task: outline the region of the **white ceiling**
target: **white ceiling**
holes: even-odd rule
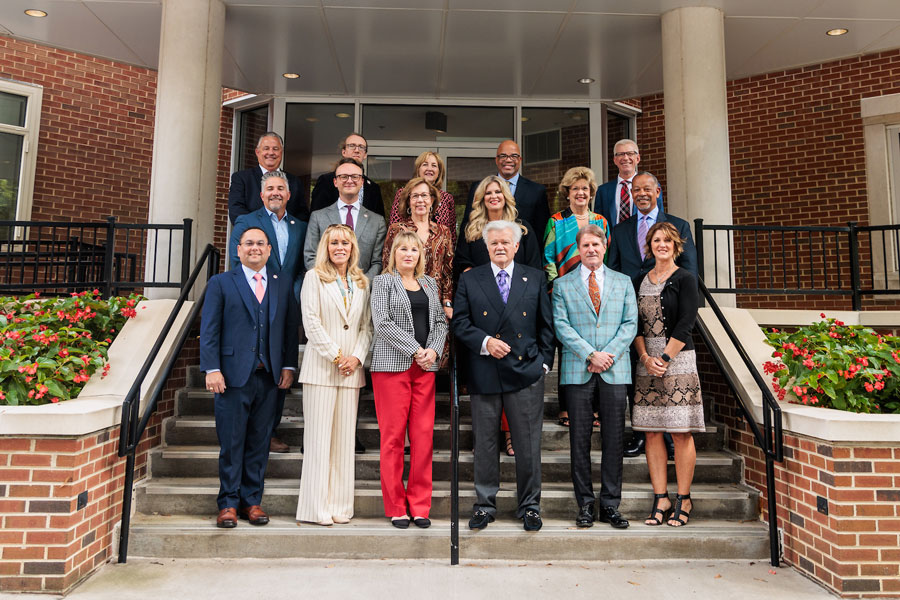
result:
[[[660,14],[681,5],[714,5],[724,10],[727,72],[729,79],[900,47],[900,0],[227,0],[223,85],[254,93],[329,96],[452,98],[469,97],[600,100],[622,99],[656,92],[662,89]],[[156,69],[162,0],[1,0],[0,34]],[[38,20],[23,14],[28,7],[46,10],[50,16]],[[825,30],[844,26],[850,33],[839,37],[826,37]],[[302,74],[299,80],[286,80],[280,74],[291,71]],[[577,78],[588,76],[597,81],[589,85],[577,84]]]

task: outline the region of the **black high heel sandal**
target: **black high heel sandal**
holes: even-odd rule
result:
[[[651,510],[650,516],[645,520],[645,524],[649,526],[659,526],[663,524],[672,510],[672,506],[665,510],[660,508],[659,507],[660,500],[664,498],[669,499],[668,493],[664,493],[662,494],[654,494],[654,501]],[[660,514],[661,518],[657,517],[656,514]]]
[[[690,494],[681,495],[676,493],[676,498],[673,512],[666,524],[672,527],[682,527],[688,524],[690,517],[690,513],[682,510],[682,502],[691,498]],[[672,521],[679,523],[678,525],[673,525]],[[681,516],[687,517],[682,521]],[[691,505],[691,510],[694,508]]]
[[[507,455],[512,457],[516,455],[515,454],[512,443],[511,436],[510,432],[506,431],[508,432],[504,432],[505,436],[505,451]]]

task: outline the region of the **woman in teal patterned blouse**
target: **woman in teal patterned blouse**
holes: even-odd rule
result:
[[[605,233],[608,245],[610,234],[609,224],[603,216],[590,210],[598,187],[592,170],[586,167],[573,167],[564,174],[558,189],[559,198],[568,198],[569,207],[551,216],[544,233],[544,268],[551,287],[554,279],[579,266],[581,262],[576,243],[576,235],[581,228],[589,223],[600,227]],[[560,386],[558,423],[567,427],[569,423],[565,393],[565,386]]]

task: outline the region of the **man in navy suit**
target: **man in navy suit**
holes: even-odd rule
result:
[[[547,199],[546,187],[521,176],[520,171],[523,158],[518,144],[512,140],[505,140],[498,147],[495,159],[499,176],[507,182],[514,197],[519,218],[537,235],[537,240],[542,243],[546,225],[550,217],[549,207]],[[477,184],[470,186],[468,199],[461,224],[460,231],[464,231],[469,219]]]
[[[277,274],[268,272],[266,264],[272,251],[264,230],[254,227],[246,230],[240,240],[238,255],[241,264],[232,270],[215,276],[208,282],[202,313],[200,343],[200,369],[206,373],[206,389],[214,393],[216,428],[220,446],[219,465],[220,490],[217,499],[218,508],[217,527],[231,528],[236,526],[238,515],[254,525],[266,525],[270,518],[260,507],[276,402],[276,389],[288,389],[293,381],[298,358],[297,329],[300,315],[289,282],[280,280]]]
[[[258,166],[236,172],[232,174],[228,197],[229,219],[233,226],[239,216],[250,213],[263,207],[260,200],[261,180],[264,173],[279,170],[283,155],[283,141],[280,135],[274,132],[267,132],[259,138],[255,151],[258,161]],[[291,200],[286,209],[288,213],[306,223],[309,219],[309,211],[306,204],[302,181],[298,177],[283,172],[290,189]]]
[[[619,170],[616,180],[607,182],[599,187],[596,194],[594,210],[605,217],[611,228],[635,213],[636,208],[632,198],[631,183],[641,159],[637,144],[631,139],[621,139],[614,146],[613,160]],[[658,201],[659,209],[663,211],[663,199],[661,194]]]
[[[544,376],[552,366],[555,352],[551,304],[543,271],[513,261],[522,234],[519,225],[508,221],[492,221],[485,226],[483,237],[488,247],[491,262],[462,273],[455,298],[451,327],[457,339],[467,350],[475,454],[474,459],[476,501],[469,524],[469,529],[482,529],[495,519],[500,476],[498,446],[501,409],[505,408],[515,453],[518,504],[516,516],[523,520],[525,531],[538,531],[542,525],[540,513],[541,479],[541,441],[544,395]]]
[[[335,170],[319,176],[311,194],[310,213],[335,204],[340,194],[334,183]],[[364,175],[357,194],[362,207],[383,217],[386,215],[379,184]],[[342,159],[354,159],[361,165],[365,164],[368,149],[367,142],[362,136],[356,133],[352,133],[343,140],[340,149]]]
[[[667,221],[675,225],[684,241],[683,252],[674,262],[679,266],[698,276],[698,266],[696,250],[689,224],[684,220],[665,213],[662,209],[662,190],[656,177],[651,173],[644,171],[633,176],[631,188],[637,213],[616,226],[612,231],[608,262],[608,267],[632,278],[650,271],[655,265],[655,260],[645,245],[646,232],[657,222]],[[643,452],[645,441],[644,432],[633,432],[631,440],[625,446],[624,455],[630,457],[637,456]],[[665,439],[670,456],[674,456],[674,446],[670,435],[666,432]],[[632,383],[628,388],[629,403],[633,406],[634,396],[634,387]],[[636,355],[632,352],[632,369],[637,359]]]
[[[229,246],[232,266],[238,264],[239,241],[244,231],[251,227],[257,227],[265,231],[267,238],[271,240],[273,249],[266,265],[269,272],[279,274],[283,282],[291,285],[295,301],[299,302],[305,268],[301,255],[308,225],[286,212],[285,207],[289,202],[290,194],[288,183],[283,172],[277,170],[268,172],[262,176],[261,187],[261,196],[263,208],[248,214],[239,216],[234,225]],[[289,446],[278,437],[277,428],[280,423],[286,394],[286,390],[278,390],[276,412],[270,445],[270,451],[284,453],[289,451]]]

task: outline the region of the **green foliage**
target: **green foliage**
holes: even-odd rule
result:
[[[883,413],[900,414],[900,339],[891,335],[881,335],[872,329],[857,325],[849,326],[822,313],[823,321],[789,332],[773,329],[766,332],[767,342],[776,349],[771,356],[777,360],[764,363],[764,371],[772,376],[773,387],[781,401],[790,393],[794,395],[787,398],[792,402],[862,413]]]
[[[127,320],[136,316],[135,304],[143,298],[136,295],[101,300],[98,289],[60,298],[40,298],[37,293],[24,298],[6,297],[0,298],[0,405],[39,405],[71,399],[77,395],[94,372],[101,368],[103,377],[108,373],[107,353],[109,345]]]

